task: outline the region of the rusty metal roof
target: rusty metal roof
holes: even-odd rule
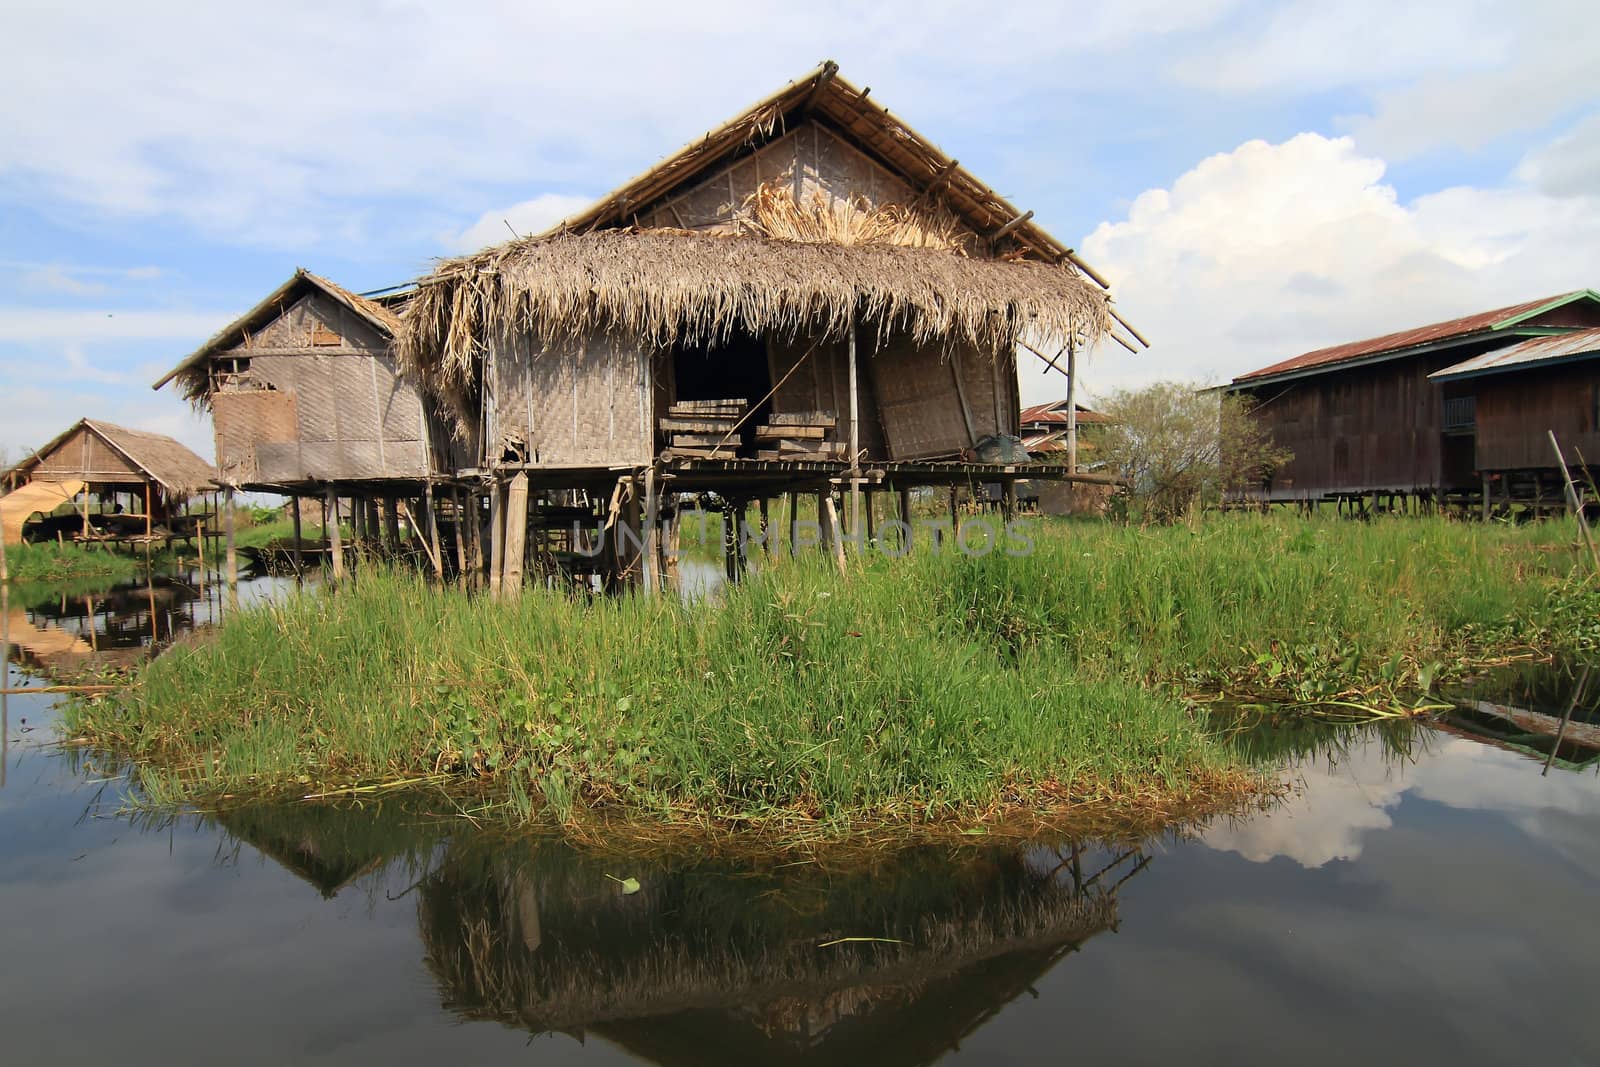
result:
[[[1600,304],[1600,293],[1585,288],[1560,295],[1538,299],[1376,337],[1315,350],[1233,378],[1234,385],[1338,365],[1360,359],[1403,354],[1416,348],[1488,335],[1498,330],[1508,329],[1538,315],[1579,299],[1590,299]]]
[[[1535,337],[1488,352],[1435,372],[1428,377],[1434,380],[1450,380],[1480,375],[1522,370],[1547,364],[1585,358],[1600,357],[1600,327],[1549,336]]]
[[[1024,426],[1037,423],[1067,425],[1066,400],[1036,405],[1023,409],[1020,415],[1019,424]],[[1077,409],[1077,420],[1078,424],[1099,423],[1106,421],[1104,415],[1080,405],[1075,405]]]

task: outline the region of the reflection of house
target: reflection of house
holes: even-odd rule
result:
[[[765,886],[744,872],[696,866],[635,870],[644,888],[631,896],[607,890],[606,866],[552,842],[515,861],[503,848],[485,856],[455,855],[422,884],[419,917],[428,960],[452,1009],[470,1018],[490,1018],[535,1031],[580,1030],[597,1033],[656,1063],[701,1063],[710,1044],[728,1061],[924,1064],[943,1056],[1089,938],[1115,923],[1117,886],[1146,864],[1132,848],[1114,857],[1097,849],[907,853],[871,871],[769,875]],[[865,930],[880,940],[851,940],[849,934]]]
[[[44,532],[48,534],[136,537],[170,530],[181,525],[180,507],[193,496],[214,487],[217,474],[210,464],[170,436],[129,429],[98,420],[82,419],[23,461],[0,474],[0,485],[12,491],[0,499],[7,542],[19,540],[26,520],[37,512],[44,516],[68,500],[79,498],[75,512]]]
[[[1496,357],[1519,343],[1600,326],[1600,292],[1581,290],[1309,353],[1237,377],[1227,389],[1255,401],[1257,415],[1277,446],[1289,449],[1294,457],[1275,471],[1264,495],[1271,500],[1312,500],[1369,494],[1405,494],[1433,500],[1483,492],[1490,471],[1550,465],[1547,441],[1542,462],[1535,443],[1550,427],[1574,435],[1594,432],[1594,379],[1581,364],[1562,362],[1565,357],[1530,364],[1523,370],[1489,369]],[[1551,387],[1518,393],[1535,368]],[[1495,400],[1479,414],[1478,399],[1493,384]],[[1512,453],[1501,452],[1501,442],[1518,441]]]
[[[1014,481],[1029,470],[972,459],[980,440],[1019,430],[1015,346],[1022,329],[1090,345],[1109,332],[1115,320],[1106,293],[1074,253],[828,65],[775,93],[549,232],[439,264],[408,303],[397,349],[473,447],[472,468],[490,484],[496,522],[491,558],[518,554],[540,491],[586,490],[628,529],[655,512],[654,487],[667,478],[674,492],[715,490],[736,503],[800,491],[830,493],[857,468],[879,470],[884,487]],[[1058,464],[1041,473],[1065,478]]]

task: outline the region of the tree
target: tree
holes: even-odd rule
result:
[[[1107,466],[1129,482],[1135,507],[1147,519],[1169,522],[1195,505],[1217,503],[1227,494],[1263,484],[1274,468],[1293,457],[1289,451],[1275,447],[1244,399],[1193,383],[1162,382],[1139,389],[1117,391],[1101,407],[1107,418],[1102,447]]]

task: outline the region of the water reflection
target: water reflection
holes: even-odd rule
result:
[[[294,804],[213,815],[231,841],[252,846],[329,898],[364,881],[388,901],[414,892],[420,940],[443,1006],[463,1019],[492,1020],[533,1033],[595,1033],[653,1062],[932,1062],[978,1028],[1088,940],[1118,925],[1117,893],[1151,862],[1142,848],[1087,845],[905,850],[872,862],[833,868],[806,861],[777,866],[677,857],[643,861],[589,854],[553,837],[507,839],[459,831],[461,823],[429,818],[402,804],[368,809]]]

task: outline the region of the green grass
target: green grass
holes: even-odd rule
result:
[[[1239,515],[1150,530],[1085,523],[1042,524],[1029,557],[920,552],[905,560],[868,556],[845,582],[818,552],[792,564],[780,555],[751,580],[715,601],[683,605],[674,597],[583,600],[531,589],[516,603],[493,602],[396,574],[370,573],[333,595],[312,592],[235,616],[213,640],[163,655],[122,699],[75,705],[66,728],[139,761],[146,795],[163,804],[228,793],[312,792],[421,777],[450,786],[491,786],[506,813],[620,811],[668,822],[704,820],[770,826],[981,820],[1090,798],[1120,811],[1168,809],[1207,794],[1234,794],[1253,777],[1189,699],[1202,692],[1293,700],[1406,701],[1471,665],[1520,651],[1590,650],[1596,646],[1600,601],[1560,523],[1518,529],[1409,519],[1360,524]]]
[[[119,580],[134,577],[142,569],[142,558],[122,552],[114,552],[102,547],[87,547],[74,544],[39,543],[9,545],[5,547],[8,574],[11,580],[20,583],[54,582],[89,578]]]

